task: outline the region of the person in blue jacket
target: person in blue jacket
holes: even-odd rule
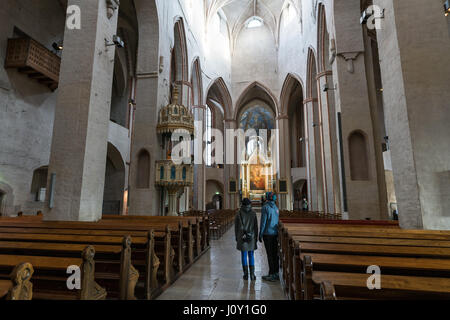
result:
[[[264,243],[267,254],[269,266],[269,273],[267,276],[263,276],[262,279],[267,281],[271,281],[273,282],[279,280],[279,268],[278,245],[278,232],[279,210],[276,204],[276,195],[271,192],[266,195],[266,201],[262,209],[259,239],[260,242],[264,241]]]

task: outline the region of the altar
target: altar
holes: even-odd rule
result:
[[[260,148],[258,146],[247,159],[241,163],[240,174],[242,185],[242,194],[243,198],[248,198],[253,201],[260,201],[266,192],[274,191],[276,186],[276,175],[270,158],[270,154],[267,156],[260,152]]]

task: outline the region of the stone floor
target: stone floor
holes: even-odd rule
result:
[[[268,268],[266,254],[263,244],[258,242],[258,250],[255,251],[255,266],[257,281],[244,281],[242,278],[242,269],[240,259],[240,253],[236,248],[236,243],[234,237],[234,226],[219,240],[212,240],[210,249],[184,274],[168,289],[157,299],[164,300],[284,300],[285,298],[280,282],[267,282],[261,280],[261,276],[268,274]]]

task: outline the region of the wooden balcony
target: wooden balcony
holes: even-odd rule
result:
[[[13,39],[8,39],[8,43],[5,64],[5,68],[16,68],[21,73],[25,74],[29,77],[49,87],[53,91],[58,87],[61,58],[36,41],[30,38],[15,38]]]

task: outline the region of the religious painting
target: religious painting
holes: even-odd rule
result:
[[[265,107],[259,105],[248,108],[242,115],[240,119],[240,128],[245,131],[251,129],[255,129],[259,134],[259,130],[263,129],[267,130],[271,130],[275,128],[275,124],[274,117],[272,111]]]
[[[250,190],[255,191],[264,191],[266,186],[265,185],[266,175],[264,166],[260,165],[253,165],[251,166],[250,175]]]

